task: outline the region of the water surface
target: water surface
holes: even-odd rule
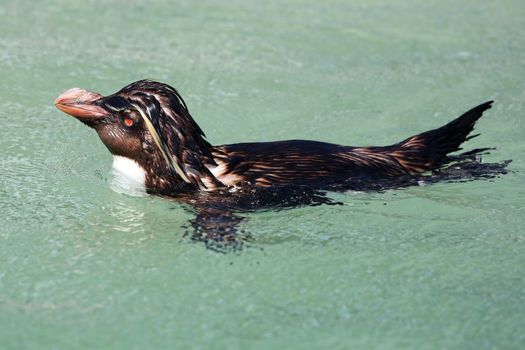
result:
[[[429,1],[331,1],[296,1],[264,3],[255,1],[195,2],[84,1],[80,4],[58,1],[0,3],[0,248],[0,349],[154,348],[209,349],[399,348],[516,349],[525,346],[525,160],[524,151],[525,9],[520,1],[481,2]],[[354,145],[387,144],[441,125],[478,103],[495,98],[496,104],[477,125],[482,135],[469,142],[469,147],[498,146],[486,161],[512,160],[509,174],[493,181],[439,184],[378,193],[338,193],[330,196],[346,205],[309,207],[249,214],[242,225],[254,238],[244,250],[221,255],[183,236],[192,215],[180,204],[159,198],[126,196],[111,190],[110,156],[94,132],[53,108],[54,98],[65,89],[78,86],[108,94],[141,77],[156,79],[177,86],[212,143],[303,138]]]

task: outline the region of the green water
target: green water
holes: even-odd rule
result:
[[[0,10],[0,349],[350,349],[516,349],[525,348],[525,8],[522,1],[359,1],[295,1],[264,3],[259,1],[200,2],[60,1],[1,1]],[[430,185],[383,193],[352,193],[331,195],[346,204],[254,213],[241,226],[255,237],[249,248],[222,255],[184,237],[184,227],[193,216],[176,203],[155,197],[131,197],[111,191],[110,156],[94,132],[53,108],[55,96],[74,85],[108,94],[139,78],[153,78],[177,86],[212,143],[304,138],[354,145],[388,144],[447,122],[474,105],[493,98],[497,102],[477,126],[483,135],[469,142],[469,147],[498,146],[487,161],[511,159],[510,174],[493,181]]]

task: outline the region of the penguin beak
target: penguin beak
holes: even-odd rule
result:
[[[103,118],[108,116],[110,113],[95,103],[100,99],[104,97],[98,93],[78,88],[72,88],[61,94],[55,101],[55,106],[60,110],[72,116],[81,120],[87,119],[94,120]]]

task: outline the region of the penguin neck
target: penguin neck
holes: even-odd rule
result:
[[[126,157],[114,155],[113,157],[112,172],[112,189],[116,191],[138,196],[146,194],[146,172],[144,168],[139,165],[136,161]]]

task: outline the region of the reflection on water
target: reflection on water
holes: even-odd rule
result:
[[[133,207],[126,203],[122,201],[117,201],[114,206],[111,206],[108,211],[108,214],[113,218],[112,222],[114,222],[112,229],[123,232],[129,232],[144,233],[144,219],[145,213],[137,208]]]

